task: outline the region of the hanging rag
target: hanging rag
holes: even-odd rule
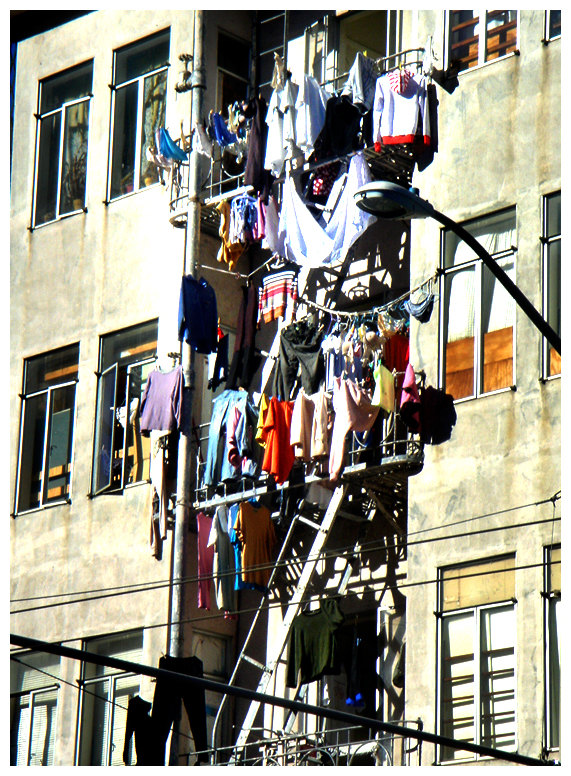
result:
[[[429,321],[432,313],[434,301],[434,293],[428,293],[419,302],[413,303],[411,299],[404,301],[403,306],[411,315],[424,324]]]
[[[411,431],[416,432],[420,430],[420,411],[421,403],[418,392],[414,370],[410,362],[406,368],[402,386],[401,400],[400,405],[400,415],[402,420]]]

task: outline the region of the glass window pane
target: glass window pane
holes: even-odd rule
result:
[[[17,511],[20,512],[39,507],[41,502],[42,477],[44,454],[44,445],[47,415],[47,392],[25,400],[23,407],[24,416],[20,455],[19,485]]]
[[[115,363],[125,366],[156,356],[158,329],[158,321],[154,320],[134,327],[102,337],[101,346],[101,361],[100,368],[103,370]]]
[[[515,745],[515,650],[514,646],[516,629],[515,612],[513,606],[485,610],[481,611],[481,678],[480,693],[481,715],[481,736],[480,741],[482,745],[502,749],[513,749]]]
[[[81,741],[79,759],[79,765],[100,766],[107,766],[106,750],[107,736],[109,724],[109,680],[85,684],[82,697]]]
[[[45,113],[60,108],[63,104],[89,95],[92,90],[92,83],[93,63],[89,62],[83,65],[51,77],[42,81],[41,88],[40,113]]]
[[[515,321],[515,301],[504,287],[485,266],[483,272],[482,305],[483,361],[483,391],[487,392],[511,386],[513,382],[513,329]],[[515,283],[515,265],[513,256],[498,259],[498,264]]]
[[[474,673],[475,669],[474,652],[474,614],[469,612],[464,614],[445,617],[442,622],[442,660],[441,671],[442,677],[441,696],[441,735],[464,741],[474,741],[475,733],[475,695]],[[468,753],[443,747],[441,756],[443,760],[466,758]]]
[[[57,707],[57,690],[46,692],[34,693],[31,711],[32,719],[32,727],[29,766],[53,766],[53,760],[55,740],[55,727]]]
[[[504,56],[516,50],[517,46],[517,10],[501,10],[499,11],[486,11],[487,25],[486,54],[486,61]]]
[[[60,207],[60,214],[72,212],[83,207],[85,203],[85,194],[87,163],[87,148],[88,132],[89,102],[81,102],[73,105],[66,109],[65,114],[64,151],[64,161],[62,171],[62,191]]]
[[[548,276],[548,297],[547,301],[548,309],[547,317],[549,323],[560,336],[561,332],[561,243],[559,240],[547,246]]]
[[[110,486],[115,473],[112,467],[116,467],[113,459],[116,401],[117,366],[115,365],[100,376],[98,385],[97,408],[95,435],[92,490],[95,494]]]
[[[154,139],[156,130],[165,125],[166,92],[167,74],[165,71],[145,79],[144,84],[142,135],[140,158],[140,188],[150,185],[159,181],[157,166],[147,160],[147,150],[152,146],[157,146]]]
[[[35,225],[54,220],[57,214],[57,201],[61,135],[61,113],[58,112],[40,120],[40,132],[39,155],[37,170]]]
[[[445,343],[445,390],[457,400],[474,394],[474,362],[475,356],[474,343],[475,321],[475,270],[472,266],[446,276],[445,281],[444,331]]]
[[[47,464],[46,485],[44,493],[44,503],[54,500],[61,500],[69,497],[71,480],[73,420],[75,401],[75,384],[51,391],[51,411],[50,432],[47,453],[48,460]]]
[[[546,197],[547,215],[547,234],[544,236],[551,237],[556,236],[561,234],[561,194],[557,193]]]
[[[452,10],[450,14],[450,53],[449,57],[451,65],[456,66],[461,71],[478,64],[479,24],[478,11],[466,10]]]
[[[25,365],[24,393],[28,394],[70,381],[78,379],[79,344],[70,346],[27,359]]]
[[[148,37],[137,43],[124,47],[116,52],[115,67],[115,84],[119,84],[168,64],[170,43],[170,31],[169,29]]]
[[[86,642],[85,650],[101,655],[114,657],[134,662],[141,662],[142,658],[143,640],[142,632],[137,632],[126,635],[122,635],[114,638]],[[92,677],[110,674],[111,673],[117,673],[117,669],[91,664],[86,664],[85,669],[86,677]]]
[[[559,619],[560,615],[560,599],[553,598],[549,600],[548,619],[548,641],[549,645],[548,664],[549,727],[549,746],[556,748],[560,746],[560,720],[561,702],[560,643]]]
[[[123,677],[115,678],[115,683],[114,702],[112,708],[112,715],[113,721],[111,733],[111,766],[123,766],[123,752],[125,736],[127,714],[129,699],[139,694],[140,686],[140,678],[131,676]],[[129,764],[135,765],[135,756],[134,747],[131,747],[131,761]]]
[[[548,11],[549,17],[549,37],[550,39],[555,37],[561,35],[561,10],[552,10]]]
[[[443,611],[510,600],[515,597],[515,556],[510,556],[506,558],[442,570],[442,607]]]
[[[115,97],[112,162],[111,197],[117,197],[133,191],[136,147],[137,120],[138,85],[136,82],[115,91]]]
[[[550,550],[549,556],[550,564],[548,568],[548,592],[552,592],[556,591],[561,592],[561,547],[555,547]]]

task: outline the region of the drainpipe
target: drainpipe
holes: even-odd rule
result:
[[[194,350],[183,340],[181,358],[184,381],[182,415],[183,421],[178,448],[177,497],[173,538],[173,564],[172,581],[170,655],[176,657],[184,657],[184,637],[183,633],[185,560],[188,551],[189,515],[192,492],[191,472],[192,454],[192,409],[195,384]],[[185,241],[184,273],[195,277],[199,256],[200,230],[200,157],[197,151],[191,149],[189,160],[189,181],[188,204]],[[192,95],[191,130],[195,123],[202,120],[204,91],[206,87],[206,76],[203,57],[204,27],[204,10],[194,10],[193,72],[191,82]],[[169,762],[173,765],[178,765],[178,747],[177,722],[173,728]]]

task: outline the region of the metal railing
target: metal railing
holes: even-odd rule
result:
[[[376,732],[363,727],[354,726],[299,733],[287,733],[260,728],[252,728],[253,741],[238,751],[235,746],[221,747],[207,751],[211,764],[219,766],[286,766],[336,766],[421,766],[422,742],[406,737]],[[404,720],[391,723],[423,730],[422,720],[408,721]],[[198,753],[189,752],[181,755],[182,764],[192,765]]]

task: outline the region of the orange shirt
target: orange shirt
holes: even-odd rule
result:
[[[241,504],[238,513],[235,526],[236,535],[242,546],[242,581],[263,587],[267,587],[271,572],[272,557],[271,556],[272,550],[277,541],[269,510],[262,505],[246,501]],[[266,566],[263,568],[255,568],[259,566]]]
[[[266,444],[265,452],[262,466],[263,470],[273,475],[277,484],[283,484],[288,478],[295,459],[294,449],[290,443],[292,415],[294,402],[279,401],[276,397],[272,397],[270,401],[261,435]]]

